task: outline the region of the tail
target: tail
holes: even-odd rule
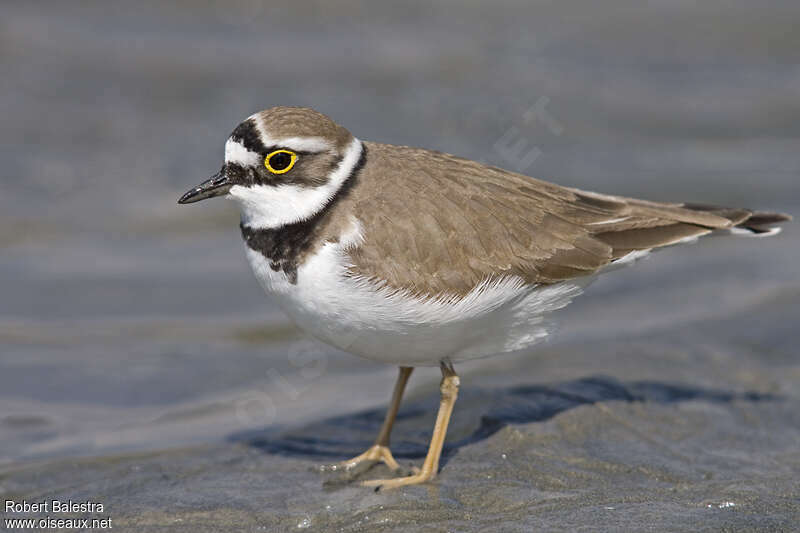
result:
[[[612,250],[612,261],[623,257],[633,252],[646,251],[661,247],[692,241],[699,237],[715,232],[726,232],[736,235],[759,236],[771,236],[780,232],[780,224],[790,221],[792,217],[784,213],[764,212],[741,208],[730,208],[688,203],[681,204],[653,202],[630,198],[614,197],[576,191],[597,207],[602,200],[605,212],[600,221],[594,221],[584,226],[592,236],[610,246]]]
[[[764,237],[779,234],[782,228],[778,224],[791,221],[792,217],[787,214],[772,212],[751,211],[744,209],[735,209],[723,208],[698,204],[684,204],[685,208],[692,210],[705,212],[714,214],[730,220],[733,226],[728,230],[732,234],[736,235]]]

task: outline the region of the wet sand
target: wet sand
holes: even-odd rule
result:
[[[243,257],[234,207],[224,202],[177,208],[176,197],[220,167],[223,139],[241,118],[272,104],[314,105],[365,139],[439,149],[584,189],[666,200],[741,205],[800,214],[798,139],[800,132],[799,8],[792,2],[696,7],[668,2],[642,9],[615,0],[599,11],[588,5],[507,3],[500,7],[447,2],[394,8],[376,4],[263,7],[249,1],[223,9],[145,4],[110,11],[100,3],[36,5],[8,2],[0,26],[3,119],[0,135],[0,499],[100,501],[120,530],[501,531],[791,531],[800,517],[800,373],[797,324],[800,320],[800,234],[792,226],[773,239],[713,238],[663,252],[600,279],[560,315],[558,335],[531,352],[462,364],[462,386],[439,478],[430,485],[376,493],[316,467],[355,455],[370,444],[380,425],[396,369],[356,359],[303,337],[260,291]],[[405,467],[421,463],[436,413],[438,371],[422,368],[413,375],[393,438],[394,453]],[[528,144],[515,158],[502,146],[515,138]],[[537,104],[549,112],[532,121],[523,118]],[[387,474],[378,466],[359,480]]]

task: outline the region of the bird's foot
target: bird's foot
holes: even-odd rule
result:
[[[394,458],[389,448],[383,445],[375,444],[361,454],[351,459],[337,463],[322,466],[320,471],[327,472],[342,472],[347,473],[348,477],[353,478],[369,470],[378,463],[384,463],[390,470],[395,471],[401,470],[401,468]]]
[[[424,483],[432,480],[435,476],[435,472],[432,470],[427,471],[414,468],[414,474],[402,477],[370,480],[361,482],[361,486],[374,487],[376,491],[381,490],[386,490],[408,485],[414,485]]]

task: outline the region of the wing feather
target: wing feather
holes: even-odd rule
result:
[[[423,295],[464,294],[489,277],[517,275],[532,284],[552,283],[590,274],[628,253],[669,245],[716,230],[741,226],[757,232],[766,225],[787,220],[785,215],[690,204],[662,203],[584,191],[560,186],[442,153],[406,147],[367,143],[368,159],[361,172],[353,206],[355,216],[362,222],[366,245],[351,251],[352,273],[395,287]]]

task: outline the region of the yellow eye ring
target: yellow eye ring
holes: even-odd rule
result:
[[[271,172],[275,174],[282,174],[287,172],[292,169],[297,159],[297,154],[291,151],[283,149],[279,149],[274,151],[267,155],[264,161],[265,167]]]

